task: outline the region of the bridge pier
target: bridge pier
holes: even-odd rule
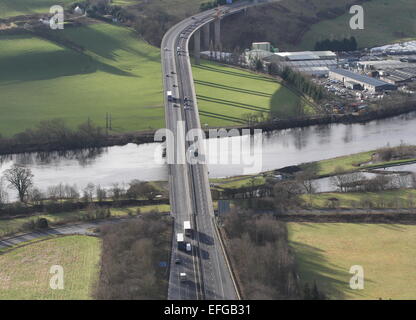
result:
[[[197,30],[194,34],[194,52],[195,64],[199,65],[200,64],[200,60],[201,42],[201,34],[200,30]]]
[[[214,23],[214,38],[215,50],[220,50],[221,44],[221,37],[220,39],[221,31],[221,21],[220,19],[216,19]]]
[[[208,23],[203,26],[203,49],[205,50],[209,50],[210,42],[210,24]]]

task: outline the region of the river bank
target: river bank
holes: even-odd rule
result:
[[[381,110],[372,111],[362,114],[325,115],[308,117],[293,119],[280,119],[269,123],[265,123],[248,126],[238,126],[228,127],[225,129],[238,129],[241,133],[243,129],[249,129],[252,135],[255,129],[260,129],[264,132],[270,132],[280,130],[292,129],[309,127],[319,125],[342,124],[354,124],[367,123],[375,120],[379,120],[391,118],[416,111],[416,102],[413,103]],[[108,134],[92,144],[82,149],[97,148],[103,148],[117,146],[123,146],[132,143],[137,145],[156,142],[154,139],[156,130],[149,130],[115,134]],[[38,152],[58,152],[80,150],[79,148],[67,148],[58,141],[53,143],[32,143],[28,144],[15,142],[13,139],[4,138],[0,140],[0,155],[16,154]],[[218,128],[209,128],[204,130],[206,137],[209,138],[209,130]]]
[[[248,163],[236,164],[229,162],[224,164],[208,162],[210,179],[247,175],[253,175],[286,167],[362,153],[364,155],[349,161],[328,161],[322,164],[319,175],[329,174],[337,165],[348,165],[344,170],[354,169],[353,164],[371,161],[371,154],[367,151],[392,146],[398,146],[402,144],[416,145],[416,137],[413,132],[416,125],[416,111],[391,118],[373,121],[363,124],[341,124],[319,125],[293,129],[278,130],[263,134],[261,138],[261,148],[236,151],[233,155],[242,159],[248,154],[257,164]],[[80,191],[91,182],[104,188],[109,188],[115,183],[128,183],[135,178],[141,181],[166,181],[168,177],[168,168],[162,156],[163,144],[154,142],[136,145],[132,143],[122,146],[107,147],[100,150],[85,150],[78,152],[53,152],[14,154],[0,157],[0,176],[14,164],[25,166],[31,170],[34,175],[34,184],[41,190],[46,190],[49,186],[61,183],[77,186]],[[225,153],[217,147],[222,143],[233,142],[242,145],[247,143],[248,137],[232,137],[220,142],[218,138],[206,140],[208,159],[220,160]]]

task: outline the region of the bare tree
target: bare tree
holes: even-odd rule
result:
[[[299,206],[301,204],[301,200],[299,196],[302,194],[302,188],[298,182],[294,181],[285,181],[276,183],[273,189],[273,193],[274,201],[276,209],[280,209],[280,212],[284,212],[291,208]]]
[[[13,167],[5,171],[5,178],[9,183],[11,187],[16,189],[18,193],[19,199],[22,202],[24,202],[27,195],[29,189],[33,184],[33,175],[30,169],[14,164]]]
[[[0,207],[1,207],[8,202],[8,194],[6,190],[4,178],[3,176],[0,180]]]
[[[125,194],[125,190],[123,186],[119,186],[119,184],[118,183],[114,183],[111,188],[110,190],[110,194],[114,202],[115,201],[122,199]]]
[[[297,174],[296,175],[296,180],[301,186],[304,190],[304,192],[308,194],[309,196],[309,200],[311,206],[312,204],[312,195],[317,192],[317,188],[316,183],[314,180],[315,175],[312,169],[307,169],[303,171],[302,171]]]
[[[336,175],[331,177],[331,181],[334,186],[338,188],[342,192],[347,192],[355,187],[357,187],[359,181],[361,181],[365,180],[365,176],[360,172],[356,172],[341,174],[342,170],[342,169],[338,167],[338,168],[335,169]]]
[[[106,190],[99,185],[96,188],[96,196],[98,201],[101,202],[105,200],[107,196],[107,194]]]
[[[83,197],[85,202],[93,202],[93,200],[95,185],[92,183],[88,183],[86,187],[83,190]]]
[[[38,204],[36,205],[42,204],[42,201],[44,197],[44,194],[37,188],[30,188],[30,189],[28,192],[28,197],[29,201],[33,203],[34,204]]]

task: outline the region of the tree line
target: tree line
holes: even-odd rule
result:
[[[326,39],[321,41],[317,41],[315,44],[314,49],[316,51],[325,51],[327,50],[339,52],[340,51],[355,51],[358,49],[358,45],[355,37],[353,35],[352,37],[339,40],[333,39],[334,40]]]
[[[141,199],[153,201],[158,197],[166,199],[168,197],[167,191],[157,187],[152,183],[135,179],[126,184],[113,183],[109,188],[104,188],[99,185],[89,183],[80,191],[76,185],[72,185],[60,183],[56,185],[50,185],[44,192],[34,185],[34,175],[30,169],[20,165],[14,164],[12,167],[4,171],[3,177],[0,178],[0,208],[5,212],[9,211],[3,209],[10,209],[11,212],[15,212],[16,203],[9,203],[9,195],[6,189],[12,189],[16,191],[19,203],[28,206],[44,206],[46,211],[58,212],[64,210],[77,209],[80,201],[84,203],[92,203],[96,201],[100,203],[109,199],[115,202],[126,200],[136,200]]]
[[[284,299],[325,299],[325,295],[319,290],[315,282],[312,289],[306,284],[304,290],[298,279],[296,260],[288,239],[288,231],[285,223],[277,220],[273,216],[256,214],[252,211],[236,208],[226,215],[224,222],[224,227],[228,239],[227,243],[235,269],[242,285],[243,297],[248,300],[265,299],[269,300]]]
[[[62,149],[76,149],[96,147],[101,145],[105,139],[107,135],[106,131],[89,119],[79,125],[74,129],[68,126],[65,120],[57,118],[55,119],[40,121],[35,127],[16,134],[10,138],[2,138],[0,135],[0,149],[5,150],[11,149],[11,151],[18,146],[38,145],[47,146],[54,146],[61,150]]]
[[[156,212],[151,212],[138,219],[123,223],[105,226],[100,229],[103,247],[100,265],[100,274],[98,282],[94,290],[94,298],[102,300],[165,300],[167,297],[169,253],[171,248],[172,228],[172,221],[170,217],[160,215]]]
[[[277,72],[279,76],[288,83],[304,94],[310,97],[317,102],[321,101],[325,96],[325,92],[323,88],[319,85],[315,84],[311,79],[311,78],[307,76],[288,67],[284,67],[281,72]],[[274,73],[279,69],[274,66],[270,66],[270,73]]]
[[[200,10],[203,11],[208,10],[214,8],[218,6],[221,6],[227,4],[227,0],[212,0],[214,1],[209,1],[201,4],[200,6]],[[233,0],[233,4],[239,1],[241,0]]]

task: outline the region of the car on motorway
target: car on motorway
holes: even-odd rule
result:
[[[176,259],[175,260],[175,264],[181,264],[181,260],[178,258]]]
[[[187,243],[186,246],[186,250],[187,252],[191,252],[192,251],[192,247],[190,243]]]
[[[187,274],[183,272],[179,274],[180,280],[182,282],[186,281],[187,279]]]

